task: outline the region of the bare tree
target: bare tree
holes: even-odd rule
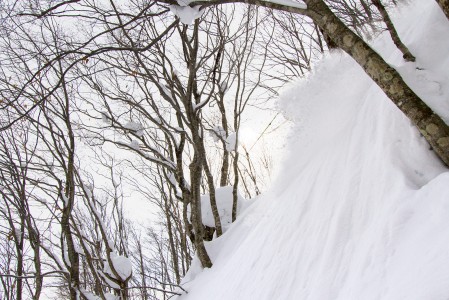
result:
[[[245,1],[246,3],[307,16],[312,19],[323,32],[330,37],[336,45],[351,56],[404,114],[412,121],[428,142],[434,151],[445,164],[449,166],[449,126],[418,96],[412,90],[404,81],[398,72],[392,67],[359,36],[350,30],[330,9],[323,0],[303,0],[307,5],[290,6],[276,3],[257,0]],[[217,0],[204,2],[198,1],[189,3],[192,6],[198,5],[205,7],[227,3],[228,1]],[[166,3],[177,5],[170,1],[159,1]],[[230,1],[234,3],[241,1]]]
[[[168,12],[180,9],[178,2],[172,0],[119,2],[113,0],[98,2],[76,0],[59,2],[35,1],[29,4],[15,1],[2,3],[1,15],[2,47],[0,71],[1,143],[1,235],[10,240],[2,245],[2,285],[9,299],[38,298],[46,282],[58,283],[61,293],[73,299],[94,294],[104,300],[110,291],[124,298],[140,297],[147,299],[172,296],[192,261],[191,252],[195,250],[203,267],[213,266],[203,241],[224,233],[215,193],[216,186],[233,185],[232,221],[238,217],[238,188],[242,186],[248,196],[259,195],[261,177],[251,157],[251,148],[239,147],[240,131],[246,107],[268,100],[277,95],[277,88],[292,78],[304,76],[310,69],[312,61],[328,48],[337,47],[351,55],[397,106],[411,119],[445,163],[449,165],[449,128],[406,84],[397,71],[386,63],[364,40],[377,29],[376,22],[383,19],[395,39],[391,21],[381,1],[304,0],[307,5],[297,4],[288,5],[259,0],[216,0],[191,2],[188,7],[198,11],[198,17],[190,23]],[[125,218],[123,184],[127,181],[157,209],[159,223],[138,230]],[[88,159],[81,154],[86,143],[109,183],[105,188],[87,169]],[[215,227],[205,228],[202,217],[201,196],[204,192],[209,195]],[[131,261],[138,272],[133,279],[129,270],[121,269],[116,260]],[[100,150],[105,145],[124,155],[118,160]],[[36,220],[31,203],[37,203],[44,217]],[[118,167],[122,163],[130,167],[126,172]],[[268,168],[269,158],[261,164]],[[32,267],[26,267],[25,261],[32,262]],[[207,133],[217,140],[216,145]]]
[[[15,299],[22,299],[27,296],[35,299],[39,299],[42,289],[43,281],[41,269],[40,246],[40,241],[39,232],[30,208],[30,201],[29,175],[32,171],[31,161],[35,148],[36,143],[28,132],[27,124],[21,123],[14,127],[14,133],[10,130],[4,132],[0,138],[0,194],[2,201],[0,212],[3,220],[10,229],[5,231],[4,240],[6,243],[13,242],[15,247],[15,268],[14,273],[10,273],[8,268],[4,269],[0,276],[5,278],[5,283],[14,280],[15,292],[9,291],[9,296],[15,295]],[[24,266],[31,264],[35,268],[29,269]],[[31,254],[27,250],[29,245],[31,248]],[[5,251],[10,248],[6,245]],[[29,286],[34,284],[35,288]]]

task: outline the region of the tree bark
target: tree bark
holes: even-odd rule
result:
[[[77,295],[80,281],[79,280],[80,275],[79,268],[79,256],[76,250],[72,232],[70,224],[70,219],[72,212],[74,204],[75,192],[73,173],[74,163],[73,152],[69,153],[68,173],[66,176],[66,190],[65,197],[68,203],[63,209],[63,214],[61,220],[61,228],[62,236],[61,243],[65,244],[66,249],[68,256],[68,261],[64,260],[68,269],[69,269],[70,277],[69,287],[70,291],[70,300],[77,300]]]
[[[323,37],[323,38],[326,43],[327,47],[329,50],[338,49],[338,46],[336,44],[323,29],[320,28],[322,27],[318,27],[320,32]]]
[[[380,13],[394,43],[398,49],[402,52],[403,56],[403,58],[407,61],[413,62],[415,61],[415,57],[413,56],[409,50],[406,45],[404,45],[399,36],[395,28],[391,19],[390,18],[386,9],[380,0],[372,0],[372,2],[376,7]]]
[[[172,259],[172,265],[174,273],[175,273],[176,283],[179,284],[181,280],[181,278],[179,270],[178,255],[176,249],[174,240],[174,236],[172,227],[172,223],[170,213],[170,208],[169,201],[172,202],[175,200],[171,199],[171,194],[167,194],[163,195],[164,202],[165,208],[164,206],[165,212],[166,222],[167,231],[169,239],[169,246],[170,252]]]
[[[222,187],[226,186],[228,181],[229,165],[229,153],[226,149],[225,143],[224,145],[223,143],[223,148],[224,148],[223,152],[223,156],[222,165],[220,172],[220,187]]]
[[[238,165],[239,153],[236,145],[236,147],[233,164],[234,172],[234,180],[232,194],[233,194],[233,198],[232,213],[231,218],[232,222],[235,222],[237,218],[238,208],[238,188],[239,180]],[[237,142],[236,140],[236,144],[237,146]]]
[[[63,250],[67,251],[68,257],[68,261],[64,260],[65,263],[70,275],[69,283],[70,297],[71,300],[77,300],[77,295],[80,281],[79,280],[80,275],[79,268],[79,256],[76,250],[72,232],[70,225],[70,217],[73,209],[74,201],[74,196],[73,163],[73,154],[70,154],[69,157],[68,173],[66,176],[67,183],[65,188],[66,190],[65,197],[68,203],[63,209],[63,214],[61,220],[61,244],[64,245]]]
[[[23,279],[20,277],[23,276],[23,265],[24,259],[23,255],[24,245],[24,222],[23,217],[20,217],[21,221],[20,222],[20,234],[16,231],[13,233],[15,237],[16,251],[17,256],[16,269],[17,278],[16,283],[16,294],[17,300],[22,300],[23,293]],[[14,227],[12,227],[13,229],[14,231]]]
[[[33,300],[38,300],[42,291],[43,283],[43,279],[41,275],[42,272],[41,268],[40,245],[40,240],[39,233],[35,229],[32,224],[30,217],[29,209],[27,212],[28,216],[27,217],[27,227],[29,236],[30,246],[32,247],[34,254],[33,261],[36,275],[35,284],[35,291],[33,296]]]
[[[201,210],[200,191],[201,182],[202,160],[198,155],[198,153],[195,153],[192,163],[190,165],[191,189],[191,219],[193,230],[195,234],[194,238],[194,242],[199,260],[204,268],[208,268],[212,267],[212,263],[205,247],[203,239],[204,231],[202,220]]]
[[[76,249],[74,237],[70,223],[75,202],[75,138],[70,117],[70,108],[71,104],[69,99],[69,95],[66,84],[65,78],[61,75],[62,89],[65,103],[63,116],[67,131],[67,136],[65,140],[67,147],[67,162],[65,176],[65,186],[64,191],[60,191],[62,196],[63,192],[66,200],[63,209],[61,220],[61,245],[67,246],[68,261],[64,260],[70,276],[69,284],[70,296],[70,300],[77,300],[80,283],[80,260],[79,255]],[[61,60],[58,65],[62,75],[63,71]]]
[[[445,14],[449,21],[449,0],[436,0],[438,4],[442,10]]]
[[[209,193],[211,208],[214,220],[215,228],[217,234],[217,238],[221,236],[223,232],[219,213],[216,198],[215,187],[213,178],[212,173],[211,173],[207,162],[206,157],[204,146],[202,143],[201,148],[203,159],[203,166],[206,176],[209,189]]]
[[[415,124],[436,153],[447,166],[449,166],[449,126],[421,100],[404,81],[398,72],[384,61],[382,57],[366,44],[360,37],[355,34],[339,20],[322,0],[305,0],[308,6],[309,13],[308,14],[316,23],[320,27],[329,35],[338,46],[352,57],[376,83],[403,113]]]

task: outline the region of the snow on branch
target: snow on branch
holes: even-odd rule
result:
[[[130,121],[124,125],[122,126],[126,129],[130,130],[130,131],[135,133],[136,135],[140,137],[143,136],[144,132],[144,128],[142,124]]]
[[[185,24],[186,25],[191,25],[195,19],[197,19],[202,16],[203,11],[200,10],[200,6],[193,6],[195,7],[176,5],[170,5],[169,7],[170,11],[178,17],[179,17],[181,23]],[[180,2],[179,0],[178,3]]]
[[[110,266],[109,260],[105,263],[103,271],[104,274],[108,274],[111,278],[114,278],[121,281],[125,281],[127,280],[131,277],[132,273],[132,265],[131,261],[128,257],[121,255],[116,254],[113,250],[110,254],[110,261],[112,264],[112,266]],[[117,275],[121,278],[116,278],[115,273],[117,273]],[[115,272],[111,269],[114,268]]]
[[[203,100],[202,102],[195,104],[197,103],[192,104],[192,108],[194,112],[195,112],[205,106],[209,101],[209,99],[205,99],[207,100]]]
[[[270,2],[281,5],[296,8],[303,9],[307,9],[307,5],[303,2],[299,2],[288,0],[271,0],[265,2]]]
[[[222,126],[216,126],[210,129],[210,135],[215,143],[219,142],[220,141],[226,141],[226,132]]]
[[[219,187],[215,189],[215,195],[217,204],[217,208],[220,216],[220,220],[224,231],[228,229],[232,222],[233,193],[233,186],[225,186],[223,187]],[[211,227],[215,227],[215,223],[214,219],[211,205],[210,200],[210,194],[205,194],[201,196],[201,205],[202,223],[207,226]],[[245,199],[238,191],[238,213],[239,215],[248,207],[252,204],[252,201]],[[190,203],[187,208],[189,216],[191,212]]]
[[[238,145],[237,144],[237,134],[235,133],[230,133],[226,139],[226,151],[230,152],[235,151]]]
[[[200,0],[196,1],[184,0],[177,0],[177,5],[171,0],[159,0],[159,2],[163,2],[170,4],[169,9],[179,18],[181,22],[187,25],[192,24],[195,19],[200,18],[205,7],[229,3],[244,3],[291,12],[307,15],[307,4],[302,1],[301,2],[290,0],[273,0],[269,1],[257,0]]]

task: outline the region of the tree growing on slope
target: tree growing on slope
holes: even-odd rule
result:
[[[74,203],[82,203],[99,230],[103,221],[93,204],[100,206],[100,202],[90,196],[92,190],[85,185],[76,162],[77,126],[82,124],[86,139],[112,143],[135,153],[145,160],[148,174],[156,175],[157,187],[163,196],[159,203],[163,210],[167,227],[179,222],[179,218],[169,214],[178,212],[174,200],[182,204],[183,229],[178,230],[182,246],[178,247],[174,237],[168,239],[171,250],[171,260],[177,260],[173,249],[184,251],[181,262],[190,264],[186,236],[190,234],[203,267],[210,267],[212,263],[204,245],[204,228],[201,218],[200,193],[210,192],[212,202],[215,186],[234,182],[234,196],[239,182],[239,153],[226,150],[232,128],[236,133],[236,143],[243,109],[254,92],[250,84],[262,85],[261,76],[267,73],[266,65],[273,66],[279,62],[287,62],[295,75],[303,75],[310,68],[310,56],[294,45],[288,55],[277,58],[271,45],[293,44],[301,47],[301,19],[306,20],[314,30],[318,52],[325,49],[321,38],[351,55],[388,96],[415,124],[442,160],[449,165],[449,128],[405,83],[398,72],[392,67],[364,41],[365,29],[376,17],[368,4],[383,3],[374,0],[344,1],[303,0],[307,5],[297,2],[278,3],[259,0],[226,0],[194,1],[183,7],[175,0],[145,1],[129,1],[129,7],[112,0],[99,3],[79,0],[57,2],[53,7],[37,0],[27,7],[17,4],[23,23],[6,24],[12,30],[3,37],[2,43],[12,52],[30,48],[34,49],[16,57],[10,68],[25,65],[22,80],[10,79],[10,70],[2,73],[2,108],[11,113],[1,121],[4,131],[25,119],[33,124],[36,135],[44,142],[39,146],[55,160],[58,170],[53,172],[44,157],[37,158],[53,183],[43,188],[57,204],[58,210],[52,210],[54,221],[61,229],[60,243],[52,251],[42,250],[51,258],[74,299],[83,281],[100,282],[95,263],[88,264],[94,259],[91,237],[84,238],[79,226],[82,214],[76,214]],[[282,20],[273,13],[275,24],[264,28],[270,33],[263,47],[257,44],[253,30],[261,24],[248,22],[257,14],[252,6],[241,23],[243,43],[229,33],[230,29],[220,21],[224,13],[216,10],[220,4],[245,3],[287,13],[294,19]],[[220,175],[215,177],[206,153],[206,135],[207,131],[219,132],[223,150]],[[81,35],[59,35],[64,26],[51,30],[59,17],[81,19],[87,25]],[[189,9],[205,15],[191,21],[194,25],[183,24],[168,11],[184,11]],[[112,274],[115,291],[127,298],[128,279]],[[213,122],[205,116],[215,105],[218,109],[222,130],[214,130]],[[113,248],[108,246],[108,234],[101,233],[97,236],[106,244],[98,253],[105,253],[109,266]],[[46,24],[46,28],[31,38],[26,23]],[[93,126],[91,121],[79,122],[77,113],[89,118],[104,119],[105,127]],[[253,82],[244,77],[248,66],[260,65]],[[222,232],[216,204],[212,204],[217,235]],[[288,29],[286,34],[295,34],[294,40],[275,36],[277,28]],[[226,102],[226,90],[233,82],[237,87],[231,102]],[[12,46],[14,34],[25,37],[27,42]],[[250,50],[257,50],[263,59],[255,60]],[[58,264],[56,252],[63,254],[63,262]],[[29,64],[25,62],[33,56],[39,59]],[[174,270],[177,283],[181,272]],[[191,217],[187,216],[187,205],[191,207]],[[18,238],[16,253],[23,242]],[[162,240],[151,234],[156,243]],[[282,74],[277,74],[278,80],[282,82]],[[81,101],[88,109],[80,108]],[[101,298],[105,292],[97,290]],[[142,275],[142,282],[146,282],[146,276]],[[162,272],[165,279],[169,272]]]
[[[273,2],[260,0],[212,0],[208,1],[191,1],[190,6],[198,6],[202,9],[210,6],[231,3],[245,3],[306,16],[312,19],[315,24],[330,38],[335,45],[347,53],[362,67],[365,72],[384,92],[399,109],[411,120],[428,142],[440,159],[449,167],[449,127],[405,82],[397,70],[392,67],[358,35],[352,31],[337,17],[323,0],[303,0],[306,5],[296,2],[291,2],[287,4],[281,4]],[[176,1],[168,0],[160,0],[160,2],[177,5]]]

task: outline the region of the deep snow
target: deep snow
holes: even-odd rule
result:
[[[182,285],[189,292],[177,298],[184,300],[223,299],[229,300],[246,299],[353,300],[368,299],[449,300],[449,172],[438,160],[418,132],[402,114],[347,55],[336,51],[325,58],[307,79],[293,84],[281,97],[280,107],[297,123],[289,140],[289,151],[282,171],[270,190],[247,209],[222,237],[207,245],[214,264],[211,269],[201,270],[196,262],[184,280]],[[415,0],[408,6],[401,8],[393,18],[404,41],[417,58],[417,63],[403,63],[399,52],[395,50],[388,35],[384,34],[373,42],[374,47],[398,69],[418,93],[449,123],[449,23],[433,0]]]
[[[233,186],[225,186],[223,187],[218,187],[215,191],[216,202],[219,215],[223,231],[224,233],[232,224],[232,217],[233,195]],[[215,227],[215,224],[212,210],[210,200],[210,195],[206,194],[201,196],[202,223],[206,226]],[[250,206],[253,202],[253,200],[246,200],[238,193],[237,200],[238,198],[237,212],[240,214],[244,212],[248,206]],[[190,203],[187,210],[190,217]]]

